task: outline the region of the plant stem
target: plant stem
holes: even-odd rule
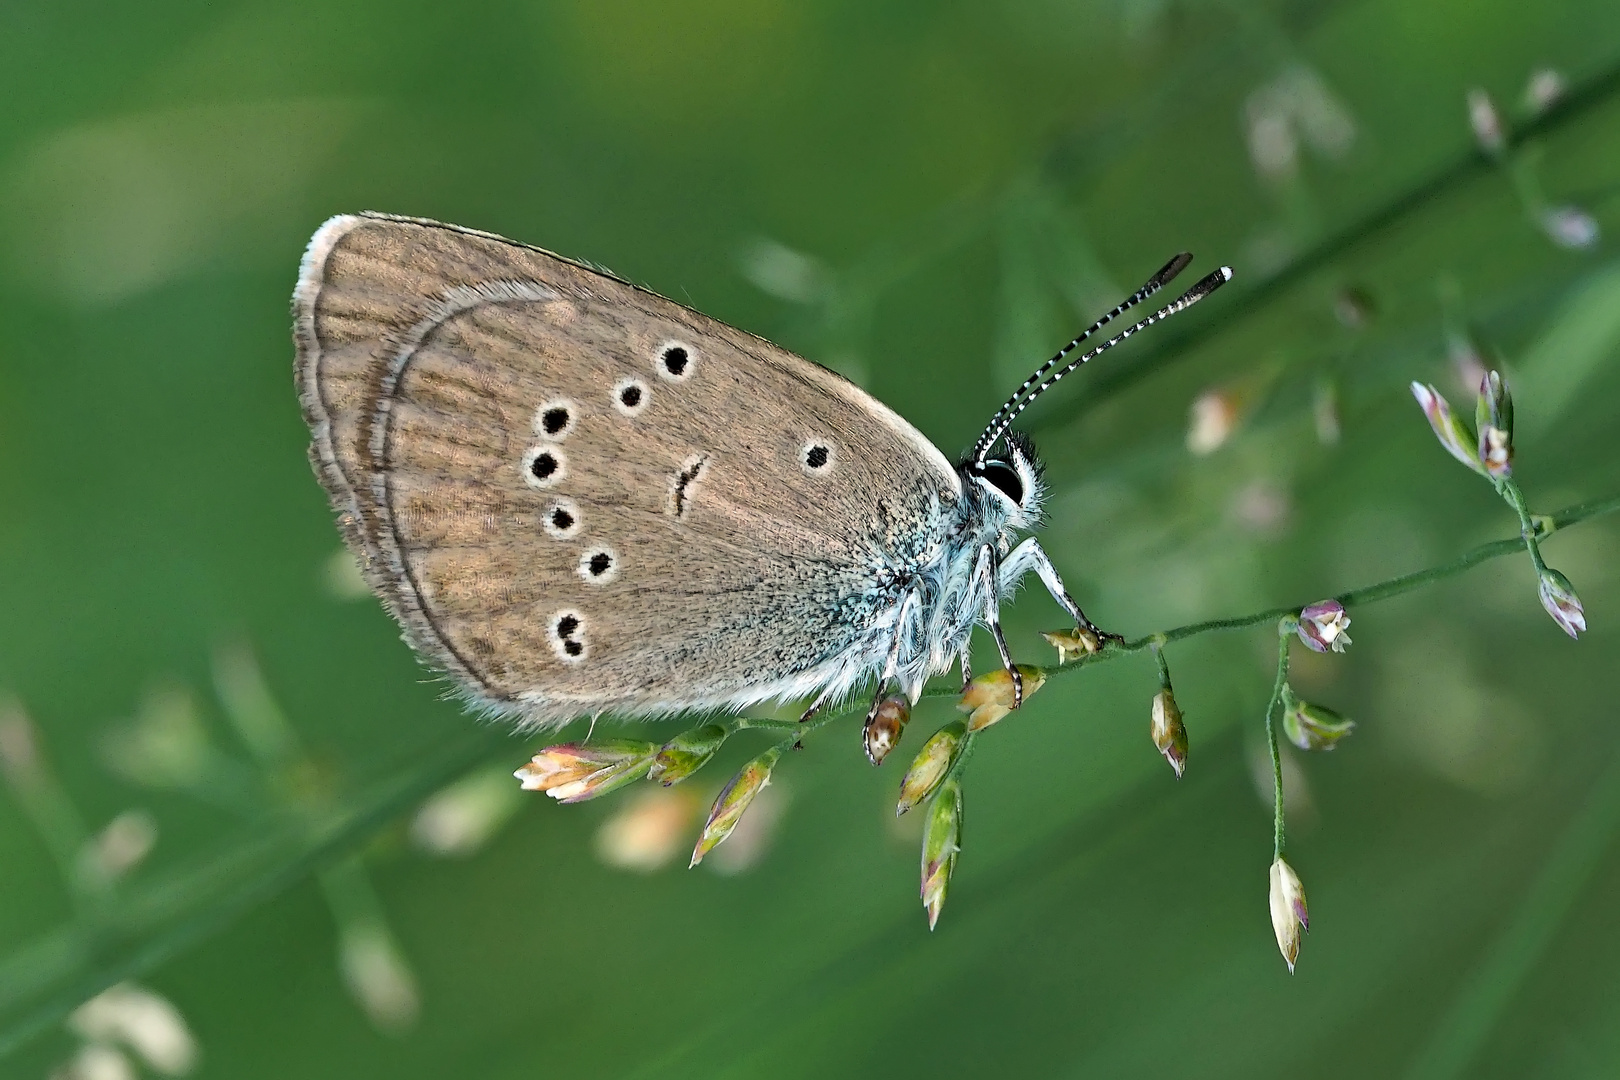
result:
[[[1160,636],[1155,636],[1148,642],[1157,665],[1160,685],[1162,689],[1168,691],[1172,689],[1170,675],[1166,659],[1163,654],[1164,639]]]
[[[1273,772],[1274,790],[1274,860],[1282,858],[1285,836],[1285,806],[1281,754],[1276,732],[1276,715],[1287,689],[1290,638],[1298,624],[1296,619],[1285,617],[1278,622],[1278,661],[1276,678],[1266,713],[1266,734]]]
[[[1097,664],[1151,650],[1159,660],[1162,681],[1168,678],[1161,651],[1164,645],[1216,631],[1244,629],[1295,616],[1306,604],[1296,604],[1233,617],[1202,621],[1108,645],[1101,651],[1067,664],[1040,669],[1048,678],[1069,674]],[[1517,551],[1531,543],[1538,530],[1526,510],[1521,515],[1521,537],[1485,543],[1448,562],[1332,596],[1347,608],[1384,600],[1460,574],[1476,565]],[[829,708],[804,721],[738,717],[731,721],[735,730],[756,729],[800,736],[809,734],[850,713],[852,706]],[[1554,530],[1620,511],[1620,494],[1566,508],[1546,518]],[[924,698],[959,697],[959,688],[941,686],[925,690]],[[1539,566],[1539,549],[1530,548]]]
[[[1547,567],[1540,553],[1537,527],[1528,509],[1521,490],[1511,478],[1504,478],[1497,482],[1497,490],[1519,516],[1522,540],[1531,557],[1539,578],[1546,571]]]

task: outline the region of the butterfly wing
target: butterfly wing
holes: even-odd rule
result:
[[[480,703],[542,723],[605,710],[644,715],[808,693],[838,659],[892,616],[894,572],[936,539],[942,509],[960,497],[960,480],[944,456],[904,420],[845,379],[770,344],[588,267],[495,236],[419,220],[364,215],[333,218],[311,240],[294,297],[298,390],[313,437],[310,455],[370,583],[429,662],[459,678]]]

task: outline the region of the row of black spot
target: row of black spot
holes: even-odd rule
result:
[[[582,620],[576,612],[563,612],[556,616],[553,628],[557,643],[567,658],[581,658],[586,648],[581,636]],[[673,381],[682,381],[690,375],[692,356],[688,348],[678,343],[669,343],[660,348],[657,362],[661,375]],[[542,408],[537,426],[543,437],[561,439],[570,431],[574,417],[566,404],[558,403]],[[544,447],[532,455],[527,470],[535,481],[544,486],[556,479],[563,466],[560,451]],[[648,395],[645,385],[636,380],[627,380],[615,388],[618,406],[627,415],[635,415],[644,408]],[[548,510],[550,530],[559,535],[571,535],[579,521],[570,506],[555,502]],[[581,571],[593,578],[605,578],[614,570],[614,556],[607,550],[597,550],[582,561]]]

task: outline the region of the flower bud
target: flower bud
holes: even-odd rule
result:
[[[965,740],[966,726],[963,721],[956,721],[940,729],[927,741],[914,760],[902,780],[896,816],[902,815],[928,797],[942,781],[954,763]]]
[[[1296,699],[1291,699],[1284,712],[1283,727],[1288,740],[1304,751],[1332,750],[1338,741],[1353,732],[1355,723],[1340,716],[1331,710]]]
[[[880,765],[892,749],[897,745],[910,718],[911,711],[909,699],[902,695],[891,695],[882,701],[863,729],[863,744],[867,756],[873,765]]]
[[[694,773],[711,759],[729,735],[731,731],[723,724],[711,723],[681,733],[664,745],[657,753],[648,772],[648,779],[660,782],[667,787],[679,782]]]
[[[692,821],[701,809],[702,798],[688,786],[676,791],[653,786],[636,790],[600,827],[595,834],[595,851],[599,861],[616,868],[644,873],[654,872],[675,857],[683,846]]]
[[[1512,399],[1498,371],[1489,371],[1482,381],[1476,409],[1476,425],[1479,432],[1478,457],[1490,477],[1501,478],[1511,475],[1513,415]]]
[[[1348,617],[1342,604],[1335,600],[1326,600],[1306,607],[1300,613],[1297,630],[1300,639],[1312,650],[1321,653],[1331,651],[1341,653],[1353,642],[1346,631],[1352,620]]]
[[[1478,455],[1477,440],[1462,421],[1452,413],[1448,402],[1433,386],[1413,382],[1410,389],[1423,410],[1438,440],[1458,461],[1477,472],[1486,472]]]
[[[960,784],[954,778],[942,785],[929,806],[923,841],[921,864],[921,895],[931,931],[935,926],[945,899],[946,889],[959,852],[962,814],[962,793]]]
[[[104,1046],[120,1043],[132,1050],[153,1070],[171,1076],[188,1072],[195,1066],[198,1055],[197,1042],[182,1013],[169,1000],[153,991],[124,981],[109,988],[79,1006],[69,1017],[68,1026],[83,1039]]]
[[[1562,74],[1555,69],[1542,68],[1532,73],[1527,83],[1524,97],[1526,107],[1534,114],[1538,115],[1545,112],[1558,102],[1565,94],[1567,87]]]
[[[1561,629],[1574,638],[1587,629],[1583,607],[1568,579],[1558,571],[1548,568],[1540,574],[1539,594],[1542,605]]]
[[[1160,691],[1153,699],[1150,733],[1155,746],[1173,768],[1178,779],[1183,775],[1188,755],[1188,739],[1179,708],[1169,688]]]
[[[561,744],[545,748],[514,773],[525,790],[541,790],[561,803],[576,803],[603,795],[645,777],[658,747],[653,743],[629,740],[605,740],[595,744]]]
[[[1189,409],[1189,421],[1185,444],[1192,454],[1202,457],[1210,455],[1227,441],[1237,427],[1240,417],[1239,401],[1230,392],[1218,389],[1207,390],[1194,400]]]
[[[1279,856],[1270,867],[1269,907],[1275,936],[1281,953],[1292,973],[1298,956],[1301,930],[1308,930],[1308,912],[1302,883],[1292,868]]]
[[[1491,370],[1486,373],[1481,382],[1476,416],[1479,427],[1495,427],[1504,431],[1511,438],[1514,418],[1513,403],[1509,389],[1499,371]]]
[[[1005,669],[999,669],[972,680],[959,699],[957,706],[959,711],[971,714],[967,723],[967,730],[976,732],[994,724],[1011,712],[1014,707],[1014,687],[1011,673]],[[1046,676],[1041,668],[1023,665],[1015,665],[1022,682],[1022,699],[1026,702],[1044,683]]]
[[[693,852],[689,867],[695,867],[705,855],[729,836],[753,800],[769,782],[771,771],[781,755],[781,747],[773,747],[745,765],[723,788],[714,802]]]
[[[1492,157],[1500,156],[1506,145],[1506,138],[1499,113],[1487,92],[1480,87],[1468,90],[1467,99],[1470,125],[1482,150]]]
[[[1546,209],[1541,216],[1541,224],[1546,235],[1560,247],[1568,249],[1584,249],[1594,246],[1601,237],[1601,228],[1597,220],[1587,211],[1577,206],[1565,205]]]
[[[1076,627],[1073,631],[1043,632],[1042,636],[1058,651],[1058,661],[1060,665],[1068,663],[1071,658],[1077,659],[1098,653],[1101,649],[1102,643],[1096,632],[1086,627]]]

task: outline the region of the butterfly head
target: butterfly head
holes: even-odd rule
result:
[[[1028,529],[1038,523],[1044,495],[1043,468],[1029,438],[1021,432],[1008,432],[995,453],[980,461],[969,458],[960,467],[966,485],[978,495],[978,501],[985,517],[1005,529]]]

